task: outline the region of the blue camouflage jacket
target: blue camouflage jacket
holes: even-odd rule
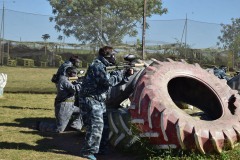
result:
[[[113,71],[109,73],[106,71],[106,67],[110,65],[110,64],[104,57],[100,56],[98,56],[92,63],[88,68],[88,69],[83,80],[82,85],[81,95],[84,97],[93,97],[98,100],[101,101],[105,101],[106,99],[106,95],[110,87],[115,86],[119,84],[127,82],[128,78],[126,77],[124,77],[124,75],[122,71]]]
[[[75,96],[74,98],[76,88],[75,87],[68,79],[68,77],[64,76],[60,76],[59,83],[58,81],[57,88],[57,95],[55,100],[57,101],[55,102],[62,102],[68,99],[71,99],[74,103],[75,98]]]
[[[64,75],[66,75],[66,70],[68,67],[72,67],[73,66],[72,62],[68,61],[65,61],[58,69],[58,70],[56,74],[60,77],[62,75],[66,76]]]
[[[227,81],[230,80],[230,76],[229,78],[226,73],[223,69],[219,69],[215,68],[214,71],[214,75],[216,76],[220,79],[226,79]]]

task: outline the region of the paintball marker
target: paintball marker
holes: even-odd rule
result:
[[[122,65],[110,66],[106,67],[106,70],[109,71],[116,70],[120,70],[132,68],[137,67],[146,67],[145,63],[139,63],[133,62],[136,60],[136,56],[132,54],[128,54],[124,56],[124,60],[128,62],[127,63]]]
[[[80,81],[78,82],[82,81],[83,77],[81,76],[82,77],[75,76],[77,77],[68,77],[68,80],[72,82],[76,81]],[[82,74],[86,71],[81,70],[77,73],[80,74]]]
[[[68,80],[71,82],[78,81],[82,81],[82,78],[84,77],[68,77]]]

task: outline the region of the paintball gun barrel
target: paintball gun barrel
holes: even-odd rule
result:
[[[68,80],[71,82],[78,81],[82,81],[82,78],[84,77],[68,77]]]
[[[140,67],[145,67],[145,64],[143,63],[135,63],[134,61],[136,60],[136,56],[132,54],[128,54],[124,56],[124,60],[128,62],[127,63],[122,65],[110,66],[106,67],[107,72],[108,71],[117,70],[127,69],[129,68]]]
[[[126,63],[125,63],[122,65],[110,66],[106,67],[106,69],[107,71],[120,70],[132,68],[137,67],[137,68],[146,67],[146,64],[144,63],[139,63],[133,62],[137,59],[135,55],[131,54],[128,54],[124,56],[124,60],[128,62]],[[72,82],[76,81],[80,81],[78,82],[82,81],[82,78],[84,77],[69,77],[68,80]],[[81,71],[80,74],[83,74],[84,72],[85,71]]]
[[[81,75],[80,77],[78,76],[74,77],[68,77],[68,80],[72,82],[77,81],[81,81],[83,77]],[[81,71],[77,71],[79,72],[77,73],[82,75],[85,71],[84,70],[80,70]]]

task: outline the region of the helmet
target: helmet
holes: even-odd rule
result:
[[[112,54],[113,50],[113,48],[109,46],[105,46],[99,49],[99,55],[103,56],[104,57],[108,57]]]
[[[99,55],[104,57],[109,63],[114,64],[116,63],[115,53],[113,52],[113,48],[109,46],[105,46],[99,49]]]
[[[72,62],[75,67],[80,67],[80,61],[78,57],[78,56],[73,55],[73,56],[70,57],[69,61]]]

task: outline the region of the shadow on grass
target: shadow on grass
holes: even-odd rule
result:
[[[6,142],[0,142],[0,149],[9,149],[28,150],[33,150],[43,152],[49,152],[61,154],[67,154],[71,155],[80,156],[80,151],[81,147],[80,142],[81,144],[82,138],[75,132],[70,132],[72,133],[56,134],[40,134],[40,135],[44,137],[43,139],[36,142],[37,144],[36,146],[30,145],[26,143]],[[25,131],[21,133],[32,134],[39,134],[37,131],[35,132],[27,132]]]
[[[41,117],[37,118],[37,117],[35,118],[29,118],[17,119],[13,120],[16,122],[14,123],[15,122],[11,123],[0,123],[0,126],[4,126],[17,127],[22,127],[31,129],[36,130],[36,122],[41,121],[47,122],[50,123],[55,123],[55,119],[53,118],[45,117]]]
[[[67,128],[65,132],[60,134],[48,132],[41,132],[36,130],[36,122],[38,121],[42,121],[51,123],[55,123],[55,119],[53,118],[46,118],[38,117],[34,118],[29,118],[15,119],[15,123],[0,123],[0,126],[4,126],[17,127],[27,128],[32,129],[28,131],[24,130],[24,131],[19,129],[20,134],[21,133],[33,135],[39,135],[43,138],[34,142],[38,145],[31,145],[26,143],[8,142],[4,141],[0,142],[0,149],[8,149],[29,150],[33,150],[41,152],[50,152],[60,154],[66,154],[76,156],[80,156],[80,150],[81,150],[84,139],[85,134],[84,132],[74,131]],[[132,160],[136,159],[136,155],[127,154],[120,152],[116,150],[112,147],[109,147],[109,154],[105,155],[99,155],[97,156],[98,160],[121,160],[123,159],[128,160]]]
[[[37,118],[31,118],[15,119],[15,123],[0,123],[0,127],[1,126],[20,127],[32,129],[33,130],[27,131],[18,131],[21,133],[33,135],[39,135],[44,138],[35,142],[38,145],[31,145],[26,143],[4,142],[0,142],[0,149],[11,149],[28,150],[32,150],[44,152],[51,152],[61,154],[68,154],[78,156],[80,156],[80,149],[81,149],[84,136],[84,134],[80,132],[68,130],[64,133],[60,134],[48,132],[42,132],[35,130],[36,128],[36,122],[38,121],[42,121],[51,123],[55,123],[55,119],[53,118],[39,118],[35,117]]]
[[[15,106],[1,106],[1,108],[5,108],[14,109],[25,109],[38,110],[52,110],[54,109],[42,108],[37,108],[31,107],[33,108],[29,107],[25,107]]]

